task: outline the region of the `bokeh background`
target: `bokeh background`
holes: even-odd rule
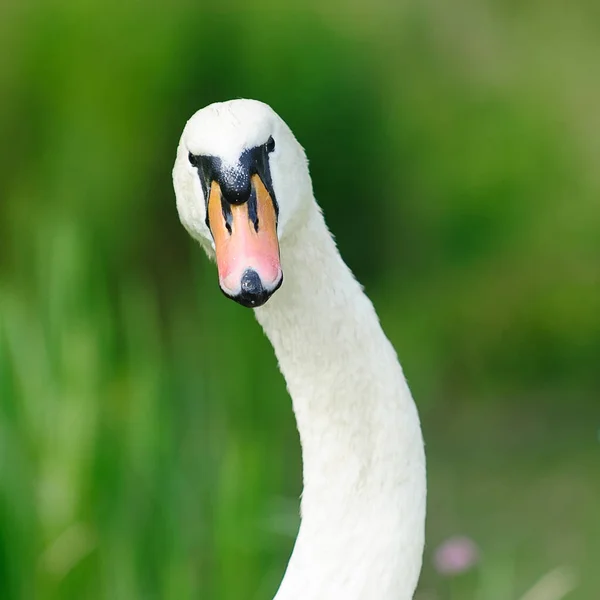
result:
[[[295,6],[269,0],[208,2],[30,1],[3,0],[0,13],[0,597],[11,600],[270,599],[278,586],[295,537],[301,480],[300,451],[290,404],[271,349],[250,312],[221,297],[214,268],[178,223],[170,175],[180,132],[192,112],[213,101],[250,96],[269,102],[291,126],[309,155],[316,194],[343,255],[367,290],[402,361],[421,412],[429,462],[429,515],[424,570],[417,597],[421,600],[593,600],[600,595],[600,262],[600,11],[596,2],[439,0],[306,1]],[[444,563],[443,552],[476,548],[467,564]]]

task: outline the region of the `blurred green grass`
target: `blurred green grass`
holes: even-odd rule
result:
[[[0,593],[7,599],[271,598],[294,542],[300,486],[300,453],[290,403],[269,345],[249,313],[221,298],[213,269],[178,224],[169,174],[184,120],[206,103],[236,96],[256,97],[271,103],[290,124],[309,154],[316,193],[344,256],[368,290],[399,353],[422,414],[429,459],[430,503],[425,567],[419,593],[423,600],[520,598],[542,575],[561,565],[575,568],[578,586],[568,599],[593,599],[600,585],[594,558],[600,555],[598,458],[600,322],[598,169],[600,79],[594,76],[599,48],[597,9],[593,3],[453,2],[373,3],[367,9],[335,2],[278,9],[273,2],[230,3],[217,10],[181,1],[147,8],[135,3],[10,2],[0,6],[0,198]],[[449,580],[436,573],[430,560],[437,543],[456,533],[470,535],[482,549],[482,563],[471,573]]]

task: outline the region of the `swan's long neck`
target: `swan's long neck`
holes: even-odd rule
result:
[[[272,343],[291,395],[303,449],[304,487],[302,499],[302,521],[296,544],[276,600],[407,600],[412,598],[420,570],[424,539],[425,501],[425,458],[418,415],[393,347],[384,335],[372,305],[341,258],[314,202],[305,220],[290,238],[282,240],[281,256],[285,279],[283,286],[256,315]]]

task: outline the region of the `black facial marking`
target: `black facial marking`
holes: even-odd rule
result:
[[[258,233],[259,227],[259,220],[257,212],[257,202],[256,191],[254,187],[252,187],[249,199],[248,200],[248,214],[249,218],[253,225],[256,233]]]
[[[249,203],[249,216],[257,232],[259,224],[256,208],[256,197],[252,190],[251,179],[254,174],[258,175],[269,193],[274,205],[275,212],[277,218],[279,211],[278,204],[274,193],[269,162],[269,154],[275,150],[275,141],[271,136],[265,144],[244,151],[235,165],[226,164],[218,157],[207,155],[197,155],[189,154],[190,164],[197,168],[204,196],[207,201],[212,181],[216,181],[220,186],[222,197],[223,212],[229,231],[230,225],[226,215],[230,215],[230,207],[226,210],[225,205]],[[209,227],[208,209],[206,223]]]
[[[228,233],[231,234],[232,230],[233,217],[230,203],[226,202],[221,198],[221,203],[222,213]]]

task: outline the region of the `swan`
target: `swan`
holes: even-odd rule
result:
[[[210,105],[196,112],[185,125],[177,151],[173,177],[177,208],[182,225],[216,261],[220,288],[225,295],[243,306],[251,307],[273,347],[291,397],[302,449],[303,483],[301,522],[292,554],[275,600],[407,600],[413,598],[422,564],[426,498],[425,453],[418,413],[395,352],[382,330],[373,306],[341,257],[314,197],[305,152],[287,125],[267,104],[252,100],[239,99]],[[360,173],[348,173],[348,185]]]

